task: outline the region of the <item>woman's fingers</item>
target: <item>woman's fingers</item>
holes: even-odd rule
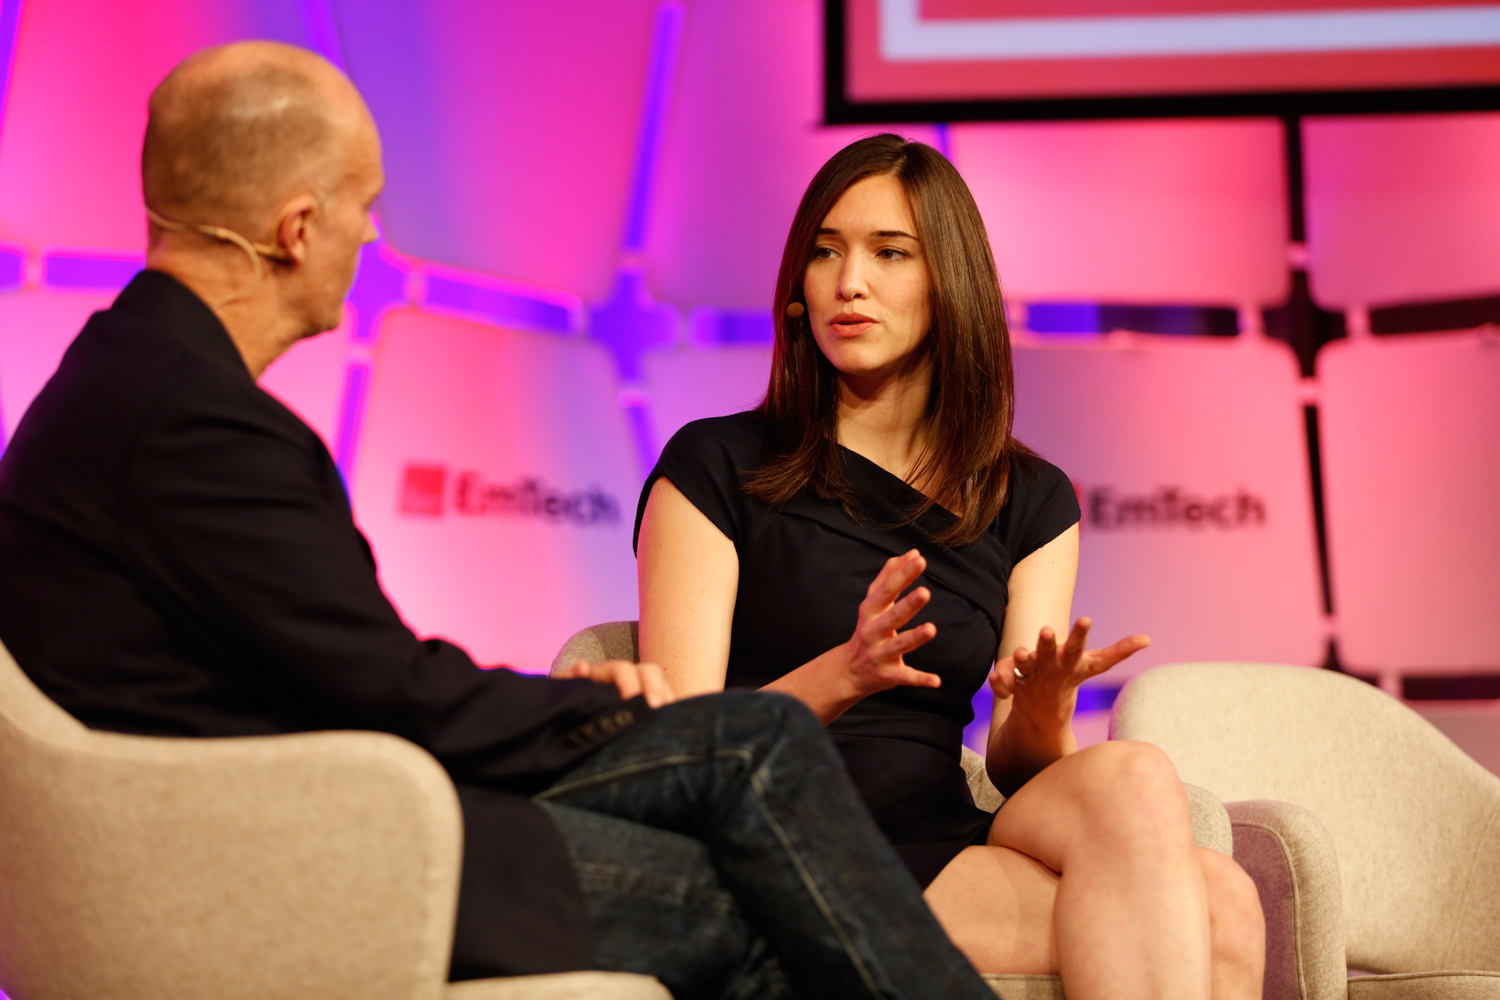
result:
[[[998,661],[992,670],[988,679],[992,691],[996,697],[1003,699],[1013,696],[1016,684],[1016,658],[1012,656]]]
[[[902,555],[889,558],[868,589],[865,604],[871,612],[878,614],[888,606],[925,571],[926,561],[915,548]]]
[[[1057,658],[1057,646],[1054,630],[1049,626],[1044,626],[1039,633],[1035,654],[1039,665],[1048,665]]]
[[[1091,620],[1086,617],[1080,617],[1073,626],[1061,654],[1063,663],[1071,668],[1078,663],[1086,648],[1087,637],[1091,626]]]
[[[936,625],[929,622],[899,633],[875,646],[872,651],[879,662],[896,660],[934,638],[937,633]]]
[[[1091,674],[1101,673],[1128,657],[1150,645],[1150,638],[1142,633],[1124,638],[1106,648],[1089,651],[1086,655],[1090,662]]]
[[[891,673],[890,678],[894,680],[897,685],[931,688],[937,688],[941,686],[941,679],[938,675],[917,670],[903,664]]]
[[[931,600],[931,592],[926,588],[920,586],[868,622],[867,629],[872,638],[889,634],[901,628]]]

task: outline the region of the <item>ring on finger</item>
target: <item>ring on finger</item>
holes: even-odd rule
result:
[[[1024,684],[1036,672],[1028,673],[1022,673],[1018,668],[1013,666],[1013,670],[1018,684]]]

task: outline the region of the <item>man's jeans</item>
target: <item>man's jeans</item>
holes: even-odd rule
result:
[[[568,843],[600,943],[595,968],[656,974],[677,997],[773,997],[794,994],[804,998],[965,998],[993,1000],[994,995],[949,940],[926,906],[916,883],[869,818],[821,724],[795,699],[775,694],[733,692],[690,699],[662,708],[624,733],[540,795]]]

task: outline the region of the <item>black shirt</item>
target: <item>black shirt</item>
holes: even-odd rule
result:
[[[1008,502],[980,540],[952,548],[933,542],[953,516],[936,507],[915,523],[897,527],[922,498],[905,482],[849,449],[841,449],[845,477],[861,498],[860,520],[807,492],[777,510],[744,494],[740,484],[767,458],[765,432],[760,416],[753,412],[691,422],[673,436],[643,489],[636,527],[655,479],[666,477],[735,544],[740,565],[726,685],[758,688],[849,639],[867,589],[887,559],[917,547],[929,562],[921,583],[932,591],[932,599],[907,627],[930,621],[937,625],[937,637],[905,657],[910,666],[941,676],[939,689],[899,687],[866,698],[829,725],[851,775],[877,821],[922,884],[927,885],[958,851],[986,833],[991,816],[974,807],[960,762],[963,727],[973,720],[972,698],[986,680],[998,651],[1012,567],[1080,519],[1076,494],[1064,473],[1040,458],[1022,457],[1014,462]]]

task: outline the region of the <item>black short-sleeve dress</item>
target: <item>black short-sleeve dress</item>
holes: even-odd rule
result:
[[[899,528],[921,497],[902,480],[850,450],[841,448],[845,476],[862,499],[861,520],[808,493],[777,509],[745,495],[740,486],[765,459],[765,429],[758,414],[750,412],[688,423],[671,439],[643,489],[637,514],[636,533],[655,480],[666,477],[735,544],[740,565],[726,685],[758,688],[849,639],[868,586],[888,558],[918,547],[929,563],[921,583],[932,591],[932,600],[911,623],[935,622],[937,637],[906,657],[910,666],[942,676],[941,689],[897,688],[866,698],[828,726],[873,817],[924,888],[965,846],[983,841],[992,816],[974,805],[960,761],[963,728],[973,719],[972,698],[987,677],[998,650],[1012,566],[1079,520],[1079,506],[1070,482],[1060,470],[1039,458],[1022,458],[1013,467],[1010,499],[984,537],[952,549],[931,541],[952,516],[935,508],[917,522]]]

